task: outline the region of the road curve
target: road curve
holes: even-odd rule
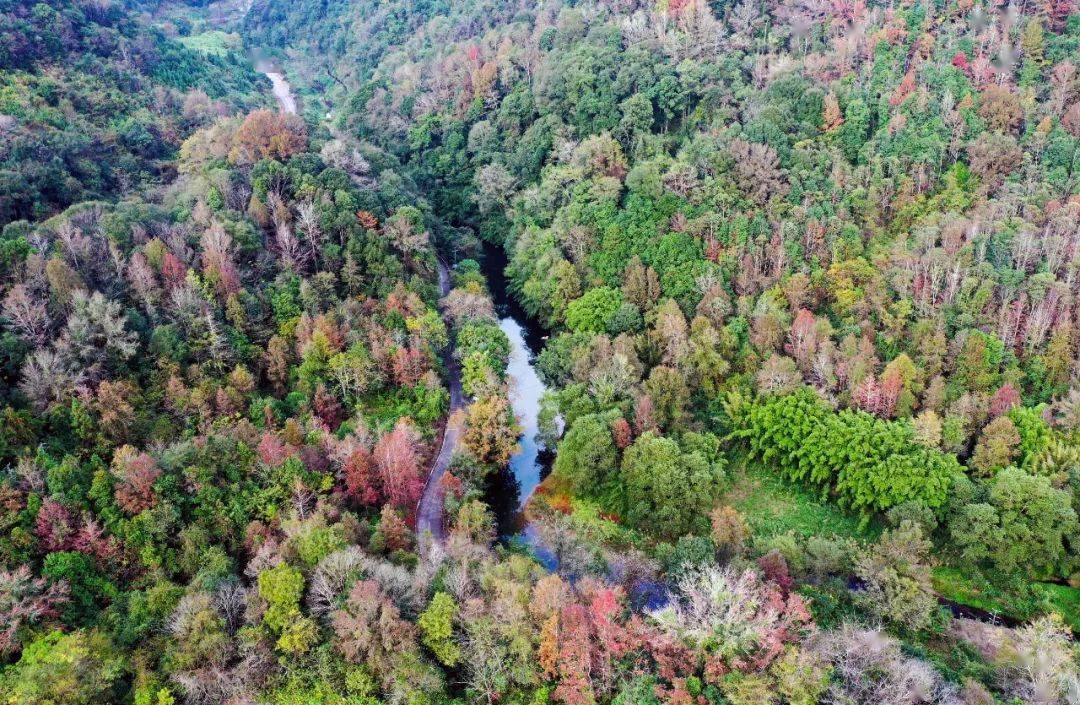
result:
[[[466,406],[461,384],[460,367],[455,357],[451,334],[451,343],[447,345],[443,356],[449,379],[450,401],[448,419],[441,438],[439,450],[433,461],[423,493],[417,508],[416,529],[421,556],[425,554],[433,542],[441,543],[445,539],[443,497],[440,487],[442,478],[459,443],[463,428],[462,414],[457,413]],[[441,294],[445,296],[451,291],[451,279],[448,266],[439,257],[438,262],[438,276]]]

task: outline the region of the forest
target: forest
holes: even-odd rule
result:
[[[352,0],[0,0],[0,703],[24,705],[1078,705],[1080,700],[1080,40],[1077,0]],[[518,471],[531,448],[540,486],[525,488]],[[529,415],[523,368],[543,391]],[[281,86],[296,93],[298,114],[280,100]]]

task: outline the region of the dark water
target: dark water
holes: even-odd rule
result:
[[[962,604],[940,596],[937,601],[949,610],[953,617],[964,618],[999,626],[1015,628],[1025,625],[1024,621],[1007,615],[992,613],[977,607]]]
[[[501,321],[510,320],[516,321],[522,332],[522,343],[532,353],[540,352],[549,335],[525,310],[510,293],[505,271],[508,261],[505,250],[483,241],[481,248],[481,268],[485,276]]]
[[[547,336],[545,331],[526,313],[509,292],[505,275],[506,255],[502,249],[486,244],[483,248],[482,267],[495,303],[500,327],[510,340],[510,353],[507,371],[511,404],[523,432],[519,439],[520,451],[512,457],[509,466],[490,478],[486,490],[486,501],[495,513],[499,534],[504,540],[525,542],[540,553],[535,531],[525,523],[522,510],[538,484],[550,469],[550,456],[536,440],[540,399],[546,389],[533,368],[534,353],[540,350]]]

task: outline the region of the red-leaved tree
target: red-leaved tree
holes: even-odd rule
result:
[[[393,430],[383,436],[376,444],[374,451],[374,458],[378,469],[381,486],[387,500],[396,507],[405,510],[411,514],[415,507],[423,490],[424,479],[418,447],[418,435],[407,418],[403,418],[398,421]]]

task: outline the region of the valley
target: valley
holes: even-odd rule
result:
[[[0,703],[43,705],[1074,705],[1080,686],[1080,6],[1073,0],[1022,3],[646,0],[379,0],[0,0]]]

